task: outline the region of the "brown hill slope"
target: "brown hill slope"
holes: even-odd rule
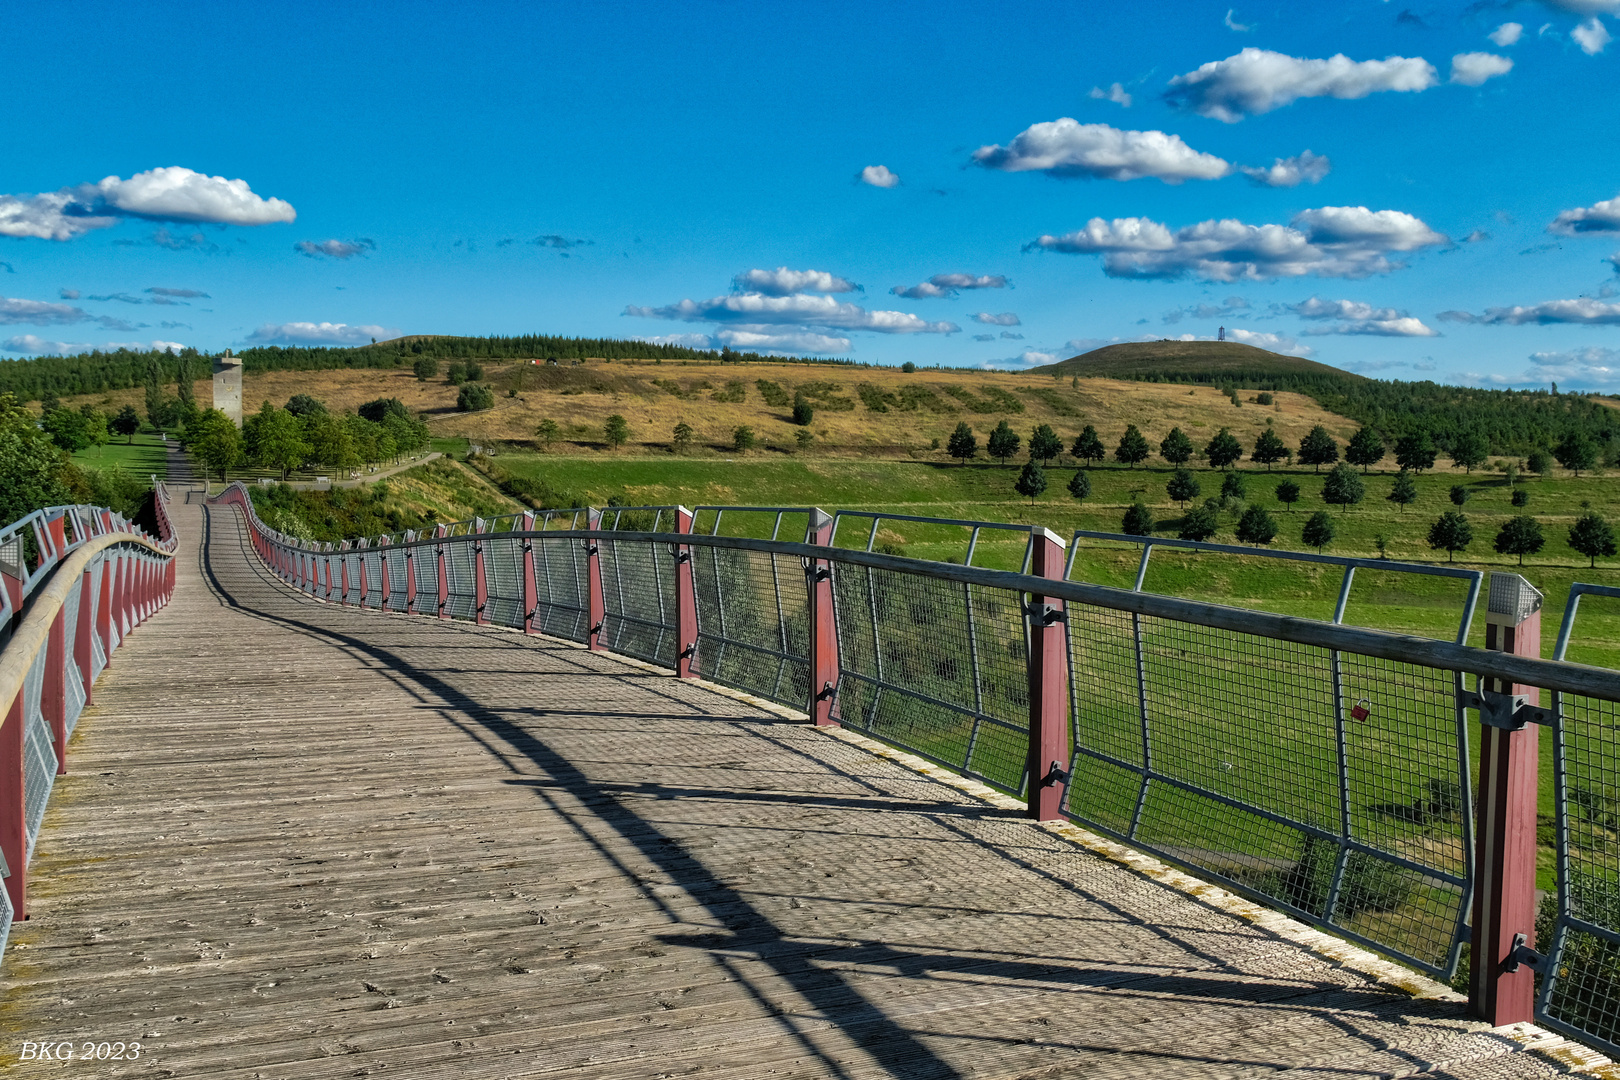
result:
[[[1314,361],[1280,354],[1237,342],[1163,340],[1112,344],[1050,365],[1032,369],[1037,374],[1135,379],[1203,374],[1212,382],[1224,376],[1232,378],[1264,378],[1266,374],[1297,376],[1310,375],[1357,379],[1363,377]]]

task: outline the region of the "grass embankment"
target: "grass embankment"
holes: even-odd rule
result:
[[[164,442],[157,433],[145,429],[131,437],[127,444],[123,437],[115,436],[112,441],[100,447],[92,447],[72,455],[73,462],[81,467],[97,469],[121,469],[146,480],[152,475],[162,478],[166,475],[167,454]]]
[[[523,509],[466,466],[443,457],[366,486],[325,490],[297,489],[284,484],[249,485],[259,516],[271,527],[306,540],[327,542],[428,528],[438,523],[501,515]]]

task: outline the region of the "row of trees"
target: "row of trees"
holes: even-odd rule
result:
[[[1391,449],[1372,428],[1361,428],[1344,447],[1320,424],[1301,438],[1296,454],[1269,425],[1246,453],[1253,462],[1267,466],[1296,460],[1316,470],[1344,461],[1361,468],[1364,474],[1391,454]],[[1171,465],[1183,466],[1200,456],[1215,469],[1232,469],[1245,455],[1245,448],[1226,426],[1220,429],[1200,450],[1178,425],[1159,442],[1158,455]],[[1559,442],[1551,453],[1538,449],[1530,454],[1527,467],[1541,474],[1548,473],[1554,460],[1577,474],[1595,467],[1600,451],[1595,441],[1574,433]],[[1399,468],[1419,473],[1434,466],[1440,451],[1428,434],[1420,432],[1397,439],[1392,453]],[[1133,467],[1146,461],[1154,452],[1148,438],[1132,423],[1127,428],[1111,454],[1117,462]],[[1486,463],[1490,447],[1482,434],[1469,432],[1452,447],[1453,465],[1469,471]],[[1094,426],[1088,424],[1069,446],[1067,453],[1084,464],[1103,463],[1110,455]],[[1047,464],[1064,452],[1063,441],[1048,424],[1040,424],[1031,433],[1028,444],[1029,459]],[[1003,463],[1020,452],[1024,440],[1003,419],[990,434],[985,450]],[[947,442],[947,453],[965,464],[979,453],[979,440],[966,422],[959,422]]]
[[[294,469],[323,468],[339,470],[394,461],[425,448],[430,440],[427,425],[395,398],[379,399],[363,404],[357,413],[332,414],[322,402],[307,395],[296,395],[281,409],[266,400],[259,411],[246,419],[241,430],[218,409],[202,410],[182,434],[184,444],[210,472],[218,471],[223,481],[228,469],[245,463],[279,473],[284,482]]]

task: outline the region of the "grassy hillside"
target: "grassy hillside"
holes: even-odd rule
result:
[[[1277,376],[1318,376],[1337,379],[1362,379],[1357,375],[1307,359],[1288,356],[1236,342],[1160,340],[1162,341],[1117,343],[1053,364],[1034,369],[1035,374],[1136,379],[1157,378],[1169,381],[1218,382],[1226,379],[1255,384]]]

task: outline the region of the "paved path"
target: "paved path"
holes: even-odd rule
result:
[[[728,696],[546,639],[314,603],[283,588],[251,558],[235,510],[175,506],[184,557],[175,601],[120,648],[79,727],[34,860],[33,919],[14,930],[0,1010],[9,1061],[24,1039],[140,1041],[139,1063],[14,1064],[26,1075],[300,1078],[667,1077],[1363,1077],[1429,1073],[1456,1078],[1555,1076],[1554,1064],[1463,1018],[1456,1001],[1411,998],[1254,923],[1202,902],[900,764]]]

